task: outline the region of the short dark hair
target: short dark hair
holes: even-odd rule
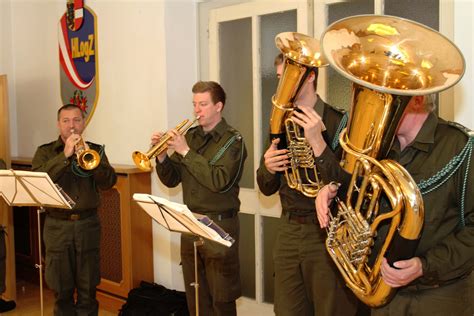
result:
[[[275,67],[282,64],[284,60],[284,58],[283,53],[279,53],[275,58],[274,61],[274,65]]]
[[[226,98],[226,94],[223,88],[217,82],[211,81],[198,81],[193,85],[192,90],[193,93],[202,93],[209,92],[211,96],[211,98],[214,104],[215,103],[222,102],[223,106],[225,105]]]
[[[74,104],[65,104],[58,109],[57,114],[57,118],[59,121],[60,113],[64,110],[79,109],[81,113],[83,119],[84,118],[85,118],[84,112],[77,106]]]

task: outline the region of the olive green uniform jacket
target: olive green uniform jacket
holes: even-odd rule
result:
[[[314,198],[307,197],[298,191],[290,188],[287,183],[284,173],[272,174],[265,168],[263,156],[257,171],[257,182],[260,190],[264,195],[269,196],[277,192],[279,192],[283,213],[292,212],[300,214],[315,214],[315,209]],[[323,135],[328,145],[322,155],[328,156],[328,159],[333,159],[337,161],[336,157],[340,152],[339,148],[335,155],[331,148],[334,140],[338,135],[338,127],[343,116],[343,112],[325,103],[319,97],[314,109],[322,116],[322,119],[327,129]],[[333,179],[325,168],[318,168],[323,181],[326,182],[327,178]],[[317,167],[319,167],[322,158],[316,160]]]
[[[162,163],[157,162],[156,171],[161,181],[168,187],[174,187],[182,183],[184,202],[192,212],[204,214],[232,211],[238,211],[240,207],[239,192],[239,181],[242,175],[243,166],[247,153],[240,134],[226,123],[224,118],[213,130],[205,134],[201,126],[190,129],[185,136],[190,149],[184,158],[175,152],[171,157],[166,157]],[[216,162],[212,160],[217,158],[218,153],[232,136],[237,138]]]
[[[105,190],[111,188],[116,182],[116,175],[114,170],[109,163],[105,153],[102,156],[100,164],[96,169],[89,171],[92,176],[88,177],[82,177],[75,175],[72,171],[72,161],[77,158],[73,155],[67,159],[64,154],[64,143],[60,137],[56,141],[40,146],[35,153],[32,163],[32,170],[44,172],[48,173],[53,182],[57,183],[72,199],[76,203],[74,209],[78,211],[97,208],[100,202],[99,189]],[[101,152],[101,146],[88,142],[89,147],[97,152]]]

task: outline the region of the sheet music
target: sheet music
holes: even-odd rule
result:
[[[203,218],[203,215],[198,214],[194,214],[188,209],[186,205],[169,201],[170,200],[147,194],[134,194],[133,199],[155,220],[161,225],[171,231],[186,233],[191,233],[196,235],[219,243],[230,248],[234,242],[233,238],[223,231],[217,224],[213,223],[213,225],[207,226],[199,221],[198,218]],[[226,238],[223,238],[214,228],[218,228],[219,232]]]
[[[46,172],[36,172],[17,170],[0,170],[0,196],[4,198],[8,205],[35,206],[39,206],[61,208],[69,209],[72,208],[69,201],[59,191]]]

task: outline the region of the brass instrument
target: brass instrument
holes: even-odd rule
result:
[[[464,72],[464,59],[458,48],[441,34],[421,24],[412,21],[390,16],[362,15],[339,20],[328,27],[321,39],[323,51],[329,62],[338,72],[353,82],[352,102],[348,126],[340,135],[340,143],[344,151],[341,165],[352,177],[345,201],[338,201],[338,213],[330,217],[326,247],[349,287],[362,302],[373,307],[385,305],[396,291],[385,283],[381,275],[382,258],[386,257],[389,263],[413,257],[422,228],[424,219],[423,199],[415,182],[404,168],[393,160],[385,159],[391,147],[404,110],[412,96],[435,93],[451,87],[460,80]],[[377,253],[371,253],[375,241],[383,243]],[[381,238],[387,228],[385,240],[376,240],[377,232]],[[389,210],[385,212],[384,201],[388,201]]]
[[[151,159],[155,158],[165,151],[166,151],[168,147],[167,142],[172,138],[168,134],[164,134],[160,139],[158,143],[151,148],[148,152],[144,153],[135,150],[132,154],[132,158],[136,166],[142,170],[147,171],[151,171]],[[179,134],[184,135],[194,124],[200,117],[198,115],[191,123],[188,118],[184,120],[174,128]]]
[[[79,140],[75,146],[75,152],[77,160],[77,164],[84,170],[92,170],[96,168],[99,164],[101,159],[100,154],[96,151],[87,147],[81,135]],[[74,129],[70,131],[74,134]]]
[[[279,149],[286,148],[290,159],[290,167],[284,172],[289,187],[297,190],[309,197],[315,197],[322,185],[314,161],[313,150],[305,138],[300,128],[291,118],[293,112],[296,108],[294,103],[314,68],[326,66],[327,64],[320,51],[319,42],[315,39],[303,34],[291,32],[277,34],[275,39],[276,45],[285,57],[282,74],[275,94],[272,98],[273,107],[270,122],[270,140],[280,138]]]

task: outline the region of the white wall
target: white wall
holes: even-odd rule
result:
[[[88,0],[86,4],[95,12],[98,18],[98,49],[99,99],[94,115],[85,132],[85,139],[106,145],[106,152],[111,163],[132,164],[131,153],[135,150],[144,150],[148,149],[151,133],[156,130],[165,131],[185,118],[192,118],[191,88],[197,77],[196,7],[194,0],[171,1],[155,0],[133,1]],[[61,104],[59,84],[59,65],[57,36],[58,22],[66,7],[66,0],[0,0],[0,72],[8,75],[10,86],[11,132],[12,156],[32,157],[38,145],[54,140],[57,136],[56,121],[56,111]],[[179,263],[179,235],[167,232],[154,223],[154,257],[155,281],[168,287],[184,289]],[[167,196],[174,200],[181,201],[180,188],[169,190],[158,182],[156,175],[152,174],[152,194]]]
[[[466,71],[464,76],[460,83],[454,87],[454,120],[474,130],[474,91],[473,87],[474,77],[474,52],[473,48],[474,36],[474,26],[473,22],[474,12],[474,1],[470,0],[462,0],[460,1],[454,1],[454,41],[458,46],[464,55],[466,62]]]
[[[0,0],[0,74],[7,74],[7,81],[9,84],[8,88],[9,100],[10,105],[16,104],[15,91],[15,86],[13,83],[15,79],[13,71],[13,54],[12,37],[11,12],[11,5],[10,1]],[[16,129],[16,109],[14,106],[10,106],[9,111],[11,132],[10,133],[10,150],[12,154],[17,152],[17,138]]]

